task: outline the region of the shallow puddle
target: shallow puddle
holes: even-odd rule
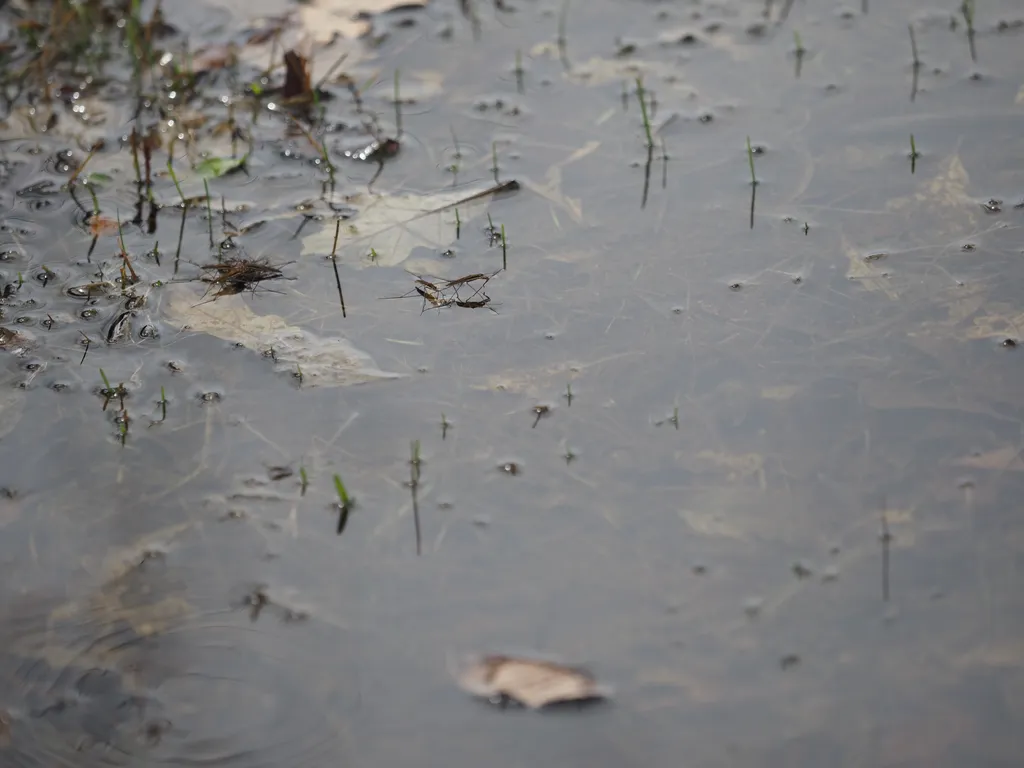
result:
[[[0,53],[8,76],[0,127],[0,761],[3,766],[595,766],[1016,768],[1024,751],[1024,660],[1021,376],[1024,317],[1016,278],[1024,258],[1024,12],[1014,0],[939,6],[924,2],[545,2],[189,1],[174,10],[92,1],[9,4],[0,9]],[[555,679],[556,700],[582,698],[595,678],[615,693],[598,706],[557,706],[519,689],[551,684],[550,663],[525,661],[523,680],[468,688],[534,704],[493,708],[460,690],[446,660],[469,650],[483,659],[559,658],[587,675]]]

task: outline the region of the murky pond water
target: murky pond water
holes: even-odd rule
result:
[[[1024,342],[1024,11],[1017,2],[642,2],[638,0],[364,3],[164,3],[161,31],[152,4],[24,2],[0,8],[0,50],[8,75],[0,137],[0,765],[7,766],[772,766],[1018,767],[1024,754],[1024,575],[1022,353]],[[462,651],[533,651],[584,664],[616,690],[609,703],[549,712],[487,706],[460,692],[445,660]],[[286,76],[323,90],[300,110],[284,98],[282,52],[293,45],[313,63]],[[53,53],[84,22],[99,32],[73,56]]]

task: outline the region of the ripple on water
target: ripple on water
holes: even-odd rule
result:
[[[6,768],[72,766],[80,768],[151,765],[275,768],[325,765],[343,755],[336,728],[328,719],[324,684],[310,679],[308,654],[295,652],[317,627],[311,622],[286,621],[271,613],[252,623],[247,613],[232,606],[213,613],[198,613],[185,600],[181,589],[167,590],[174,552],[140,557],[138,562],[86,600],[66,603],[23,598],[19,604],[0,607],[2,618],[0,664],[0,764]]]

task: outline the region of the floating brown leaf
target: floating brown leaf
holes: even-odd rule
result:
[[[585,670],[551,661],[495,654],[469,657],[453,664],[453,671],[460,686],[469,693],[494,700],[507,697],[533,709],[537,709],[560,702],[580,702],[604,698],[612,693],[609,688],[600,684]]]
[[[285,100],[310,98],[312,94],[311,78],[307,59],[294,50],[287,50],[284,55],[284,62],[286,70],[285,81],[282,92],[282,96]]]
[[[198,333],[204,333],[248,348],[264,355],[270,350],[278,370],[292,376],[297,369],[301,369],[304,389],[316,386],[329,387],[354,385],[366,382],[399,378],[398,374],[380,371],[370,356],[354,347],[346,338],[335,336],[322,336],[290,324],[284,317],[254,313],[242,296],[228,294],[214,300],[188,283],[172,283],[163,288],[163,309],[168,322]],[[4,389],[0,387],[0,414],[6,415],[2,408]],[[5,422],[0,418],[0,431]],[[14,393],[22,390],[10,389]]]

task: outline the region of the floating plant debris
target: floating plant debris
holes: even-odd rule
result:
[[[584,669],[561,664],[553,661],[497,654],[469,657],[454,665],[453,671],[460,686],[473,695],[486,698],[494,703],[503,704],[511,700],[532,709],[539,709],[556,703],[593,701],[606,698],[612,693],[610,688],[600,684]]]

